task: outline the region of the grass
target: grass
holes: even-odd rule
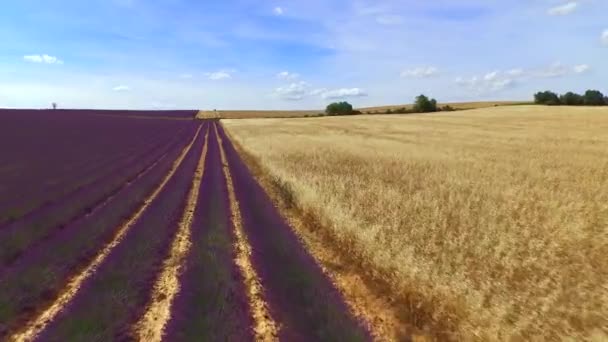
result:
[[[307,119],[222,120],[230,134],[262,167],[293,203],[320,223],[336,249],[358,261],[362,276],[388,283],[394,302],[409,303],[410,317],[419,328],[449,327],[451,336],[463,340],[494,340],[565,339],[597,341],[608,339],[608,264],[603,261],[608,253],[608,110],[600,108],[506,106],[461,112],[418,115],[388,115]]]

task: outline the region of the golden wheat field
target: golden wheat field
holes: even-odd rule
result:
[[[509,106],[457,112],[420,115],[385,115],[299,119],[222,120],[245,154],[253,157],[284,197],[320,224],[318,233],[331,241],[332,248],[355,261],[363,278],[385,282],[390,290],[390,303],[407,303],[405,318],[419,328],[453,340],[549,340],[606,341],[608,337],[608,109],[528,106]]]

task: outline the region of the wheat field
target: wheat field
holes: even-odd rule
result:
[[[605,341],[608,337],[608,110],[595,108],[510,106],[449,113],[418,115],[385,115],[299,119],[222,120],[230,134],[247,154],[253,157],[283,193],[301,210],[314,216],[331,240],[334,248],[355,258],[365,276],[388,283],[392,296],[409,304],[414,323],[421,329],[450,329],[446,334],[456,340],[572,340]]]

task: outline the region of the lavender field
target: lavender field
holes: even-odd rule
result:
[[[191,112],[47,111],[0,110],[0,341],[108,341],[112,340],[169,341],[265,340],[310,341],[314,340],[363,341],[371,339],[370,327],[353,314],[341,294],[302,244],[243,161],[219,121],[195,119]]]

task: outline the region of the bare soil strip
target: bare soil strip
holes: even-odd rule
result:
[[[259,277],[251,262],[251,256],[252,252],[251,247],[243,230],[242,223],[241,214],[238,201],[235,193],[232,176],[225,152],[222,146],[222,138],[217,133],[217,125],[214,123],[214,129],[216,133],[219,145],[224,174],[226,179],[231,208],[233,226],[237,241],[235,246],[237,256],[236,263],[239,267],[245,279],[249,300],[250,307],[254,320],[255,327],[254,328],[256,340],[261,341],[273,341],[278,340],[279,327],[272,317],[269,310],[265,297],[264,290],[260,282]]]
[[[178,231],[172,245],[169,257],[164,261],[163,268],[155,284],[152,296],[152,300],[145,313],[137,323],[134,328],[134,335],[143,341],[162,341],[164,328],[171,316],[171,307],[176,294],[180,290],[180,286],[178,277],[181,270],[183,261],[191,246],[190,236],[192,223],[194,218],[195,208],[199,196],[200,184],[205,172],[204,168],[208,147],[209,132],[207,131],[203,148],[192,183],[188,197],[188,201],[181,220],[180,221]]]
[[[85,268],[72,278],[68,282],[64,290],[53,303],[33,319],[26,324],[20,331],[12,335],[8,340],[15,341],[30,341],[35,339],[36,337],[72,299],[78,292],[83,282],[90,277],[111,252],[113,248],[119,244],[130,229],[159,194],[174,174],[192,147],[200,132],[202,126],[201,124],[192,140],[175,161],[172,168],[160,184],[144,203],[118,230],[111,242],[107,244]]]

